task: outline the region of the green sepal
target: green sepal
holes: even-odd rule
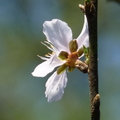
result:
[[[68,57],[68,53],[64,51],[60,52],[61,53],[57,56],[62,60],[66,60]]]
[[[72,52],[76,52],[78,48],[78,45],[76,40],[72,40],[71,42],[70,40],[69,47],[71,54]]]
[[[79,57],[83,54],[84,50],[83,47],[79,49],[77,53],[78,53],[78,57]]]
[[[86,58],[88,58],[89,52],[89,48],[87,48],[84,46],[83,45],[84,54]]]
[[[57,69],[57,73],[58,75],[65,71],[67,67],[67,66],[68,65],[64,64],[62,65]]]
[[[87,48],[84,46],[83,45],[84,53],[86,60],[85,59],[86,64],[89,64],[89,47]]]
[[[72,72],[75,68],[76,67],[71,67],[69,65],[68,69],[68,72]]]

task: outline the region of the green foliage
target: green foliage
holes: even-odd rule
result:
[[[89,63],[89,48],[86,48],[84,45],[83,47],[84,53],[86,60],[85,61],[88,65]]]

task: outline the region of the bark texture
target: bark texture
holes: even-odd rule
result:
[[[99,1],[96,0],[87,0],[85,3],[85,13],[87,17],[88,22],[89,34],[90,47],[89,48],[89,66],[88,71],[89,81],[90,91],[91,107],[91,120],[100,120],[100,112],[99,108],[100,104],[100,97],[98,93],[98,59],[97,61],[98,57],[97,40],[97,10],[98,6],[97,2]]]

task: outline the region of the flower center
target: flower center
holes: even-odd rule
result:
[[[78,58],[78,56],[77,52],[71,52],[73,53],[69,54],[67,59],[66,60],[66,65],[71,67],[75,67],[75,63]]]
[[[66,71],[66,68],[68,68],[68,72],[69,72],[73,71],[76,67],[76,62],[77,62],[79,57],[83,54],[83,48],[78,49],[78,45],[76,40],[72,40],[71,42],[70,40],[69,47],[70,53],[69,53],[65,51],[61,51],[59,55],[58,54],[58,58],[62,60],[63,61],[64,61],[66,62],[57,69],[57,74],[61,74],[65,69]]]

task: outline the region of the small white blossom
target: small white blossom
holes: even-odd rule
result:
[[[45,21],[43,25],[43,32],[45,35],[47,39],[48,40],[44,43],[43,44],[49,49],[54,52],[52,54],[48,54],[46,57],[42,57],[40,56],[41,59],[45,60],[45,61],[37,66],[32,73],[33,76],[38,77],[44,77],[48,74],[52,72],[56,67],[60,66],[62,66],[58,68],[58,70],[53,73],[46,83],[46,88],[45,95],[48,99],[48,102],[57,101],[61,99],[64,93],[64,88],[66,87],[68,79],[67,78],[66,70],[65,69],[67,68],[72,71],[75,67],[75,64],[76,60],[77,60],[83,56],[83,54],[79,56],[78,55],[78,50],[80,50],[83,46],[83,45],[87,47],[89,46],[88,26],[86,15],[84,15],[84,23],[82,31],[76,40],[75,48],[73,49],[71,45],[70,47],[70,42],[73,40],[72,35],[72,31],[68,25],[64,22],[58,19],[54,19],[51,21]],[[70,48],[71,46],[71,50]]]

